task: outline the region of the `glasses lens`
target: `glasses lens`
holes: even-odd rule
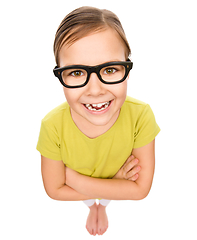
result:
[[[111,65],[113,66],[108,66],[101,69],[100,74],[103,80],[107,82],[114,82],[119,81],[123,79],[125,75],[125,67],[122,65]]]
[[[77,86],[81,85],[85,83],[87,78],[87,72],[83,69],[67,69],[62,72],[62,78],[65,84],[69,86]]]

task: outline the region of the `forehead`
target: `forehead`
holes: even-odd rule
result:
[[[78,64],[89,65],[98,65],[106,62],[113,61],[122,61],[126,60],[125,57],[125,48],[124,44],[122,40],[116,31],[111,29],[107,29],[107,30],[91,34],[76,41],[70,46],[65,44],[61,49],[59,54],[59,58],[60,66],[61,67],[68,65]]]

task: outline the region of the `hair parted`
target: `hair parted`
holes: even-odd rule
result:
[[[71,45],[78,40],[89,35],[89,34],[105,30],[108,28],[114,29],[119,35],[123,41],[125,45],[126,53],[126,58],[128,58],[131,52],[130,47],[125,34],[124,30],[118,17],[112,12],[108,10],[102,10],[97,8],[91,7],[80,7],[70,13],[64,18],[59,27],[57,31],[55,36],[54,47],[54,53],[57,66],[59,66],[59,52],[61,48],[64,44]]]

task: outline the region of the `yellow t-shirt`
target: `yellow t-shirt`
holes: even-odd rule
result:
[[[133,148],[138,148],[144,146],[154,140],[160,129],[157,124],[153,113],[149,105],[128,96],[122,107],[118,118],[114,125],[105,133],[94,139],[90,139],[79,130],[73,121],[70,112],[70,108],[67,102],[64,103],[59,106],[46,115],[42,121],[39,139],[37,146],[37,150],[44,156],[50,159],[59,161],[62,160],[66,166],[84,175],[101,178],[112,178],[118,171],[131,154]]]

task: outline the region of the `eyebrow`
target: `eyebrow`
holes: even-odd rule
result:
[[[85,66],[98,66],[106,63],[115,62],[128,61],[126,60],[114,59],[109,61],[108,61],[100,63],[101,64],[91,65],[87,64],[89,65],[80,63],[74,64],[67,64],[59,68],[70,66],[76,66],[80,65]]]

